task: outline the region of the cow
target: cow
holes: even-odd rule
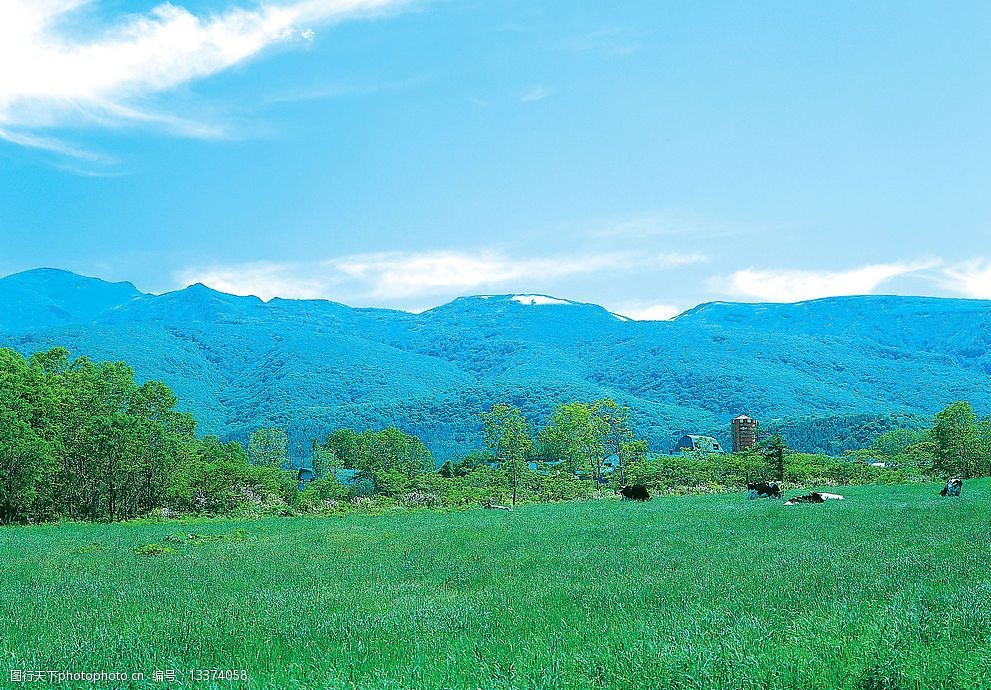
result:
[[[760,498],[769,498],[776,499],[781,497],[781,491],[777,482],[757,482],[757,483],[747,483],[748,499],[753,500]]]
[[[959,497],[961,494],[963,481],[959,478],[950,478],[946,483],[944,487],[940,492],[941,496]]]
[[[824,503],[826,500],[823,495],[817,492],[812,492],[812,493],[805,495],[794,497],[784,503],[785,506],[790,506],[805,503]]]
[[[623,496],[623,500],[627,500],[627,499],[641,502],[650,500],[650,495],[646,487],[640,483],[632,486],[623,485],[616,491]]]
[[[794,497],[788,500],[784,505],[796,505],[802,503],[823,503],[832,500],[846,500],[843,496],[835,493],[819,492],[814,492],[801,496]]]

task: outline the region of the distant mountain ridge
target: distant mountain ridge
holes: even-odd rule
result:
[[[914,425],[955,399],[967,399],[986,414],[991,408],[991,301],[891,296],[838,297],[791,304],[711,303],[700,305],[669,321],[633,321],[595,305],[543,295],[489,295],[461,298],[419,314],[382,309],[358,309],[327,301],[236,297],[199,285],[160,295],[143,294],[129,283],[111,283],[53,269],[42,269],[0,278],[0,343],[27,353],[61,344],[95,359],[123,359],[134,365],[139,377],[165,380],[201,422],[201,431],[241,440],[257,426],[277,423],[289,429],[299,454],[310,440],[340,426],[379,427],[393,424],[422,437],[441,460],[481,445],[478,413],[501,400],[521,406],[537,424],[560,402],[609,396],[630,405],[655,449],[665,451],[682,432],[710,433],[727,442],[729,419],[743,411],[765,421],[776,419],[811,450],[842,451],[842,442],[828,447],[815,438],[812,428],[847,429],[852,440],[889,425]]]

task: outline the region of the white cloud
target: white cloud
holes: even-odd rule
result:
[[[252,9],[233,7],[219,13],[197,15],[168,1],[141,15],[125,14],[93,33],[82,35],[76,23],[69,28],[68,21],[78,9],[96,4],[91,0],[0,0],[0,137],[25,146],[36,146],[68,155],[75,155],[75,148],[32,133],[38,130],[80,125],[117,126],[124,124],[151,124],[190,136],[219,136],[224,128],[180,119],[155,103],[155,97],[195,80],[211,76],[254,57],[276,43],[313,40],[312,28],[297,28],[300,23],[327,23],[397,5],[405,0],[269,0]]]
[[[188,267],[172,275],[179,288],[200,282],[221,291],[241,295],[255,295],[267,300],[276,296],[290,298],[328,298],[354,304],[372,303],[421,308],[425,297],[447,298],[500,287],[522,292],[566,278],[591,274],[654,270],[677,267],[706,260],[702,255],[670,253],[640,255],[624,252],[607,252],[537,257],[520,257],[492,250],[473,252],[449,251],[372,253],[339,257],[323,261],[290,263],[260,262],[224,266]]]
[[[354,256],[328,262],[339,272],[367,283],[374,298],[401,297],[448,292],[458,293],[512,283],[525,287],[535,281],[545,281],[576,275],[647,267],[656,268],[678,266],[706,260],[703,256],[672,253],[640,256],[624,252],[578,254],[549,257],[512,257],[499,252],[484,251],[476,253],[452,252],[403,253],[383,253]]]
[[[545,87],[537,85],[533,87],[521,96],[520,100],[524,103],[540,101],[547,97],[549,93]]]
[[[793,302],[832,296],[870,294],[887,281],[897,277],[933,268],[939,262],[874,264],[843,271],[785,270],[761,270],[747,269],[735,272],[727,278],[716,278],[711,281],[711,286],[718,291],[740,298],[777,302]]]
[[[236,295],[252,295],[268,300],[277,297],[296,299],[310,299],[327,297],[330,286],[328,282],[318,277],[302,275],[295,265],[266,262],[257,262],[232,266],[218,266],[202,268],[188,268],[177,272],[173,277],[181,288],[196,283],[202,283],[218,291]]]
[[[956,264],[945,268],[942,273],[941,284],[947,289],[970,298],[991,299],[991,259],[974,259],[969,261]]]
[[[625,316],[638,321],[652,321],[669,320],[682,313],[685,310],[674,305],[661,303],[627,302],[611,310],[618,314]]]

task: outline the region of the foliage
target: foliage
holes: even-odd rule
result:
[[[970,478],[973,471],[980,471],[975,466],[980,448],[980,439],[975,412],[969,403],[961,401],[952,404],[937,414],[932,431],[932,437],[937,449],[935,457],[936,463],[934,469],[942,474]]]
[[[594,403],[595,412],[605,427],[603,444],[606,451],[616,456],[618,464],[617,468],[620,484],[626,484],[626,471],[628,464],[644,457],[648,451],[646,440],[636,439],[631,424],[631,410],[628,406],[619,404],[611,398],[604,398]]]
[[[130,368],[122,362],[94,363],[85,357],[70,361],[68,350],[57,349],[35,354],[28,361],[10,349],[0,350],[0,522],[33,522],[63,518],[91,520],[123,520],[162,511],[168,514],[195,513],[230,513],[249,508],[261,511],[285,512],[295,502],[295,482],[278,467],[274,453],[270,462],[253,467],[240,443],[223,443],[214,437],[197,438],[195,419],[177,410],[176,396],[162,383],[153,381],[138,385]]]
[[[775,480],[783,481],[785,487],[818,487],[838,485],[881,484],[903,483],[911,478],[908,473],[900,469],[876,467],[864,462],[813,454],[786,452],[782,454],[783,472],[780,476],[776,453],[768,454],[755,450],[749,452],[701,455],[685,454],[652,457],[630,465],[630,483],[644,484],[655,493],[710,493],[726,491],[741,491],[751,482]]]
[[[335,469],[355,470],[372,482],[377,492],[392,496],[403,494],[419,474],[433,472],[435,465],[431,453],[419,439],[394,427],[389,427],[380,431],[367,430],[359,434],[349,429],[336,430],[327,436],[323,444],[313,443],[314,452],[321,452],[335,463]]]
[[[55,349],[25,358],[10,349],[0,349],[0,521],[7,523],[69,519],[99,521],[132,519],[143,516],[280,515],[341,512],[396,507],[455,509],[474,505],[581,500],[630,480],[662,493],[707,493],[738,490],[753,480],[783,480],[787,486],[820,486],[924,480],[959,473],[968,478],[984,474],[991,462],[991,420],[979,419],[968,402],[955,403],[938,414],[932,430],[891,429],[879,435],[868,447],[850,451],[842,458],[791,451],[779,434],[747,452],[728,455],[687,453],[674,456],[649,454],[646,439],[638,438],[632,412],[611,399],[561,404],[550,412],[548,425],[538,432],[541,457],[534,463],[533,430],[520,408],[500,402],[481,416],[489,452],[472,452],[443,464],[438,472],[429,449],[419,438],[394,427],[360,431],[340,428],[309,444],[316,480],[299,487],[294,472],[286,472],[288,435],[274,426],[253,432],[247,449],[239,442],[197,436],[195,419],[177,410],[177,397],[162,382],[135,383],[133,371],[122,362],[95,363],[86,358],[70,359],[67,349]],[[604,459],[616,456],[620,472],[604,475]]]
[[[598,413],[597,407],[593,404],[575,402],[558,406],[552,414],[546,427],[540,431],[539,436],[541,443],[550,456],[562,463],[561,469],[599,481],[602,475],[601,471],[602,463],[605,453],[605,443],[609,428],[605,421]]]
[[[175,549],[159,543],[149,543],[134,548],[135,555],[142,556],[157,556],[175,553]]]
[[[532,432],[529,423],[520,410],[505,404],[495,404],[490,411],[482,414],[483,427],[486,444],[498,464],[509,475],[512,495],[512,505],[516,506],[520,477],[528,468],[527,462],[531,455],[533,448]]]
[[[253,465],[280,468],[289,465],[288,444],[288,436],[282,428],[260,428],[251,434],[247,449],[249,461]]]
[[[773,474],[771,478],[779,481],[785,479],[785,467],[784,458],[787,448],[784,440],[781,435],[776,433],[765,441],[761,442],[758,446],[758,452],[762,454],[770,466],[773,467]]]

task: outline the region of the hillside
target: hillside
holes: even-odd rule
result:
[[[60,344],[97,359],[124,359],[135,367],[139,377],[165,380],[201,422],[201,431],[240,439],[264,423],[285,425],[300,453],[312,438],[340,426],[377,427],[393,424],[422,437],[441,460],[480,444],[478,413],[499,400],[519,405],[539,423],[558,402],[610,396],[633,407],[641,428],[656,449],[665,450],[683,432],[713,433],[727,442],[729,419],[742,411],[789,430],[794,445],[806,450],[842,451],[843,443],[827,446],[821,428],[852,440],[894,426],[916,426],[951,401],[968,398],[982,413],[991,410],[991,301],[879,296],[835,298],[792,304],[706,303],[666,322],[635,322],[594,305],[536,295],[468,296],[418,315],[382,309],[359,309],[321,300],[271,300],[226,295],[200,285],[157,296],[141,293],[128,283],[115,284],[44,268],[0,279],[0,343],[28,353]]]

